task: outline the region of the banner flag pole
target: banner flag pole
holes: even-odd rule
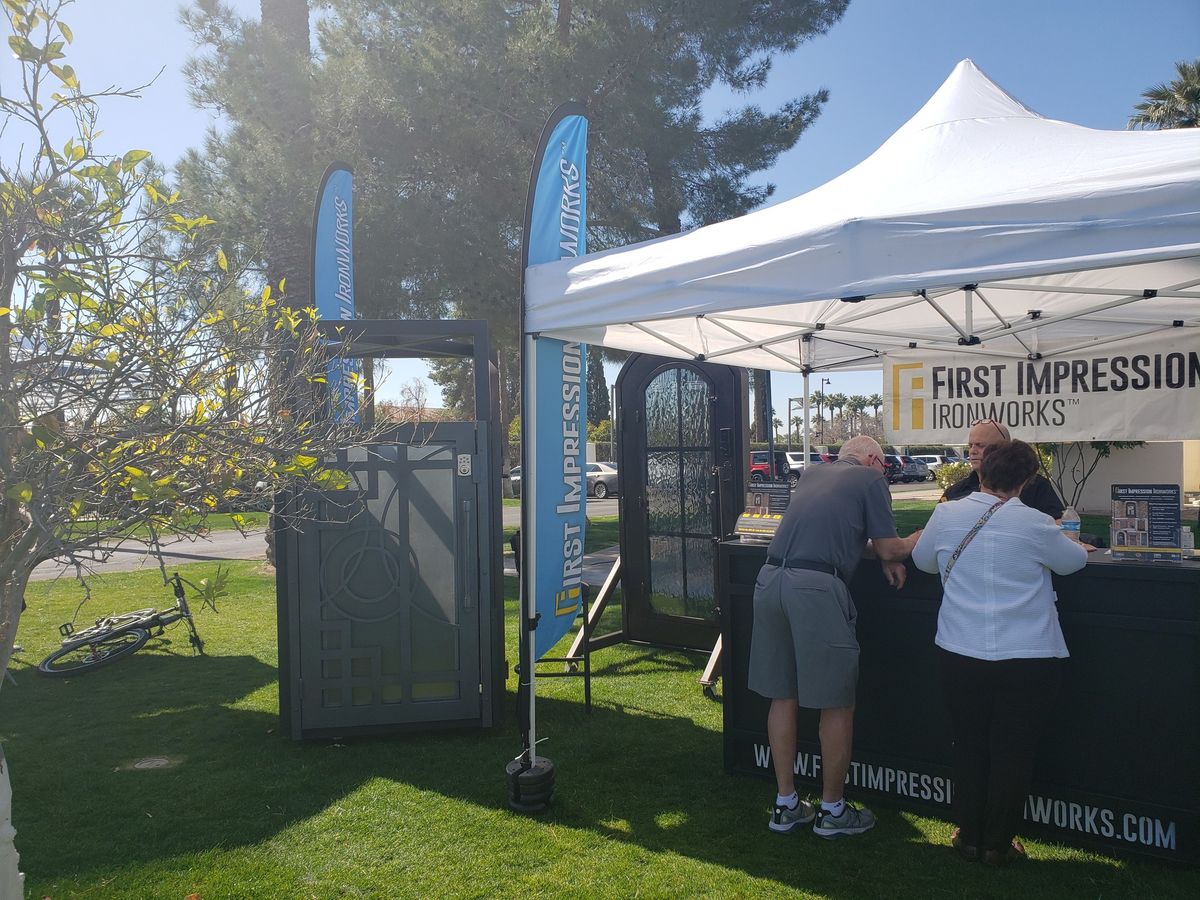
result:
[[[535,664],[567,633],[583,605],[582,571],[586,516],[586,346],[527,333],[525,318],[525,270],[529,266],[586,253],[586,162],[588,122],[583,104],[568,101],[554,110],[543,129],[532,166],[523,234],[521,262],[522,470],[520,597],[520,645],[518,719],[523,731],[524,753],[508,766],[511,808],[530,813],[545,808],[553,794],[554,763],[537,755]]]
[[[335,161],[328,166],[322,177],[316,200],[313,223],[311,252],[313,304],[321,319],[349,321],[356,318],[354,290],[353,257],[353,172],[347,164]],[[332,418],[336,421],[359,422],[358,384],[359,361],[340,356],[330,363],[327,372],[327,394]]]

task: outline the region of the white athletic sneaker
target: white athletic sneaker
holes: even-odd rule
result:
[[[769,823],[770,830],[780,833],[787,833],[801,825],[805,825],[814,820],[816,814],[813,805],[805,800],[799,799],[796,806],[788,807],[776,805]]]
[[[856,808],[847,801],[842,814],[836,817],[824,809],[817,809],[813,832],[819,836],[830,839],[862,834],[875,826],[875,815],[867,808]]]

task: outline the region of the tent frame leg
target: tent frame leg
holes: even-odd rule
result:
[[[567,654],[567,659],[578,658],[586,646],[593,650],[620,642],[624,637],[623,632],[617,633],[618,640],[608,642],[609,635],[604,636],[605,643],[601,644],[592,640],[592,636],[606,607],[614,596],[617,584],[621,582],[621,559],[619,555],[611,567],[597,596],[587,613],[584,623],[575,637]]]
[[[716,642],[710,654],[704,670],[699,680],[704,694],[710,699],[716,699],[715,687],[720,678],[719,672],[722,660],[723,647],[722,636],[718,635]]]

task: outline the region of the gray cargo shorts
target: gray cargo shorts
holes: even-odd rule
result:
[[[856,612],[847,586],[834,575],[813,571],[765,565],[757,578],[753,601],[753,626],[749,667],[748,687],[760,695],[773,699],[795,698],[800,706],[817,709],[853,707],[858,677],[859,647],[855,630]]]

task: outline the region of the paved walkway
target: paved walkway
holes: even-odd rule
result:
[[[200,561],[218,561],[236,559],[266,559],[265,531],[261,529],[248,532],[245,536],[234,530],[211,532],[206,538],[178,539],[164,543],[164,562],[168,568]],[[85,564],[85,573],[101,575],[110,572],[123,572],[158,567],[158,559],[147,553],[145,547],[132,543],[128,546],[114,548],[107,560],[93,559]],[[30,580],[46,580],[64,577],[72,578],[76,575],[74,567],[56,559],[45,562],[35,568]]]
[[[212,532],[206,537],[192,540],[178,539],[164,544],[164,561],[168,568],[200,561],[217,561],[237,559],[265,559],[266,549],[264,530],[249,531],[245,537],[234,530]],[[147,554],[143,547],[131,544],[127,547],[116,548],[106,561],[92,560],[85,568],[90,573],[124,572],[157,567],[159,560]],[[617,555],[616,546],[587,555],[585,559],[585,580],[595,585],[601,584]],[[892,497],[897,500],[936,500],[942,491],[937,484],[892,485]],[[63,577],[74,577],[75,569],[55,559],[38,565],[32,576],[32,580],[45,580]],[[618,501],[610,499],[588,501],[588,515],[593,517],[614,516],[618,514]],[[520,525],[520,506],[504,506],[503,525]],[[504,562],[506,575],[517,575],[506,544]]]

